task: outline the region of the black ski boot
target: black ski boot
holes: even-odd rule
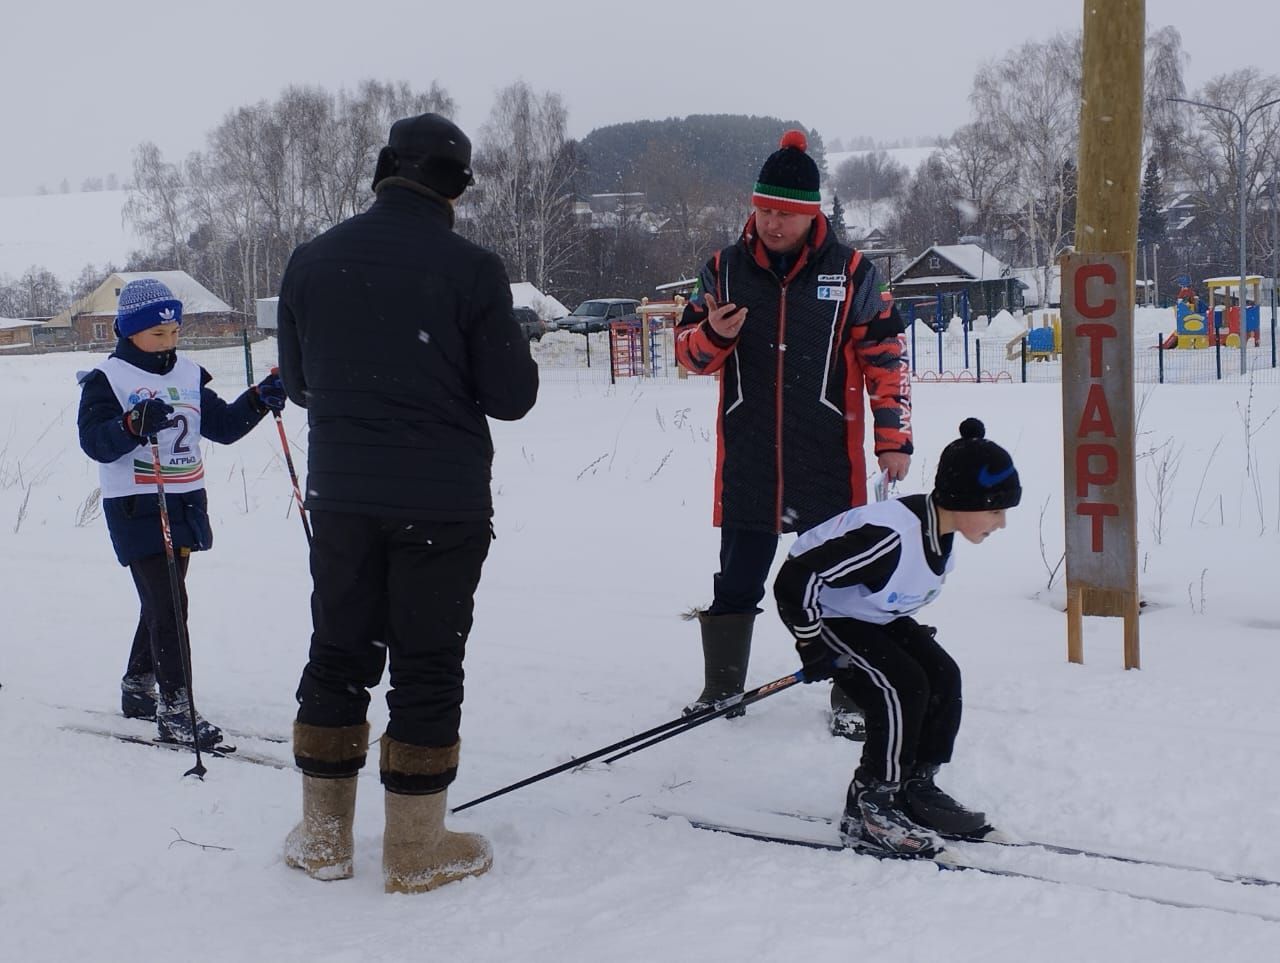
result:
[[[970,811],[938,787],[934,781],[939,765],[917,765],[904,782],[900,794],[900,802],[905,812],[917,823],[947,837],[968,838],[980,837],[990,830],[985,814],[981,812]]]
[[[880,856],[895,858],[932,858],[943,852],[942,842],[935,833],[915,823],[898,805],[899,785],[875,780],[864,784],[855,777],[848,790],[845,810],[839,824],[840,834],[846,846]]]
[[[863,713],[856,703],[847,695],[838,683],[832,686],[830,700],[831,710],[829,720],[832,735],[858,742],[866,741],[866,725]]]
[[[704,688],[696,700],[682,711],[687,716],[711,707],[716,703],[743,692],[748,666],[755,613],[712,615],[701,612],[697,616],[700,623],[704,658]],[[739,706],[725,714],[725,718],[736,718],[745,715],[745,708]]]
[[[156,715],[156,680],[154,674],[148,673],[143,675],[127,675],[121,679],[121,712],[125,718],[153,721]]]
[[[161,692],[156,707],[156,718],[159,741],[193,746],[192,717],[190,702],[185,688],[168,694]],[[195,733],[199,740],[199,749],[212,749],[223,741],[223,734],[220,728],[208,722],[197,712],[195,716]]]

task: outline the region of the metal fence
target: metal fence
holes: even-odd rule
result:
[[[530,346],[543,383],[612,384],[642,378],[660,381],[684,377],[675,361],[673,331],[668,327],[654,327],[647,346],[639,344],[638,333],[600,332],[584,335],[563,331],[549,332]],[[923,382],[1022,383],[1058,383],[1061,379],[1061,359],[1055,352],[1032,351],[1027,338],[1011,340],[977,334],[918,334],[907,342],[914,381]],[[1240,347],[1219,346],[1200,349],[1165,348],[1166,339],[1153,336],[1149,345],[1134,344],[1134,380],[1139,383],[1190,384],[1250,380],[1256,383],[1280,383],[1275,326],[1263,330],[1259,346],[1250,343],[1246,351],[1248,374],[1240,375]],[[261,379],[277,362],[276,338],[268,337],[244,347],[222,347],[218,350],[197,350],[202,346],[183,343],[183,351],[196,351],[195,359],[214,375],[214,388],[223,394],[235,394],[247,384]]]
[[[916,381],[1054,383],[1061,381],[1061,359],[1057,350],[1034,350],[1029,338],[1006,339],[986,337],[969,332],[921,334],[919,325],[913,327],[908,345],[913,377]],[[1218,345],[1200,349],[1170,348],[1168,336],[1152,336],[1148,345],[1134,342],[1133,375],[1136,383],[1170,383],[1187,384],[1250,380],[1256,383],[1280,383],[1280,370],[1277,366],[1277,337],[1275,323],[1262,331],[1259,344],[1248,343],[1245,351],[1248,373],[1241,375],[1241,348]]]

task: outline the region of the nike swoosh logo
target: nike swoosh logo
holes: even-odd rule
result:
[[[985,465],[982,466],[978,475],[978,481],[981,486],[985,488],[991,488],[1013,475],[1015,471],[1015,467],[1011,464],[1008,468],[1003,471],[996,474],[990,473]]]

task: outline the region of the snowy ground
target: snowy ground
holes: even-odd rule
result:
[[[59,727],[92,720],[80,709],[112,710],[137,611],[131,581],[113,559],[101,518],[76,525],[97,473],[76,447],[74,371],[92,357],[0,358],[0,563],[6,643],[0,651],[0,841],[0,960],[117,962],[161,955],[195,961],[605,960],[1184,961],[1273,959],[1280,924],[1237,913],[1155,905],[1077,885],[1083,881],[1280,918],[1280,889],[1231,886],[1206,876],[1020,854],[1018,865],[1077,882],[1061,886],[754,843],[651,817],[657,807],[713,817],[759,809],[837,813],[858,749],[825,734],[825,685],[787,689],[732,723],[716,722],[612,765],[565,773],[452,818],[453,825],[489,835],[497,855],[491,874],[418,897],[385,897],[379,871],[382,798],[374,755],[360,782],[355,879],[322,885],[284,867],[279,847],[300,811],[297,773],[212,758],[205,782],[181,778],[190,757],[68,733]],[[1061,579],[1048,586],[1062,548],[1059,389],[1054,385],[931,384],[916,387],[917,456],[906,491],[928,487],[938,452],[970,413],[1014,453],[1027,494],[1006,530],[981,546],[959,545],[958,569],[926,616],[965,670],[966,721],[944,785],[1016,834],[1280,878],[1280,705],[1275,696],[1280,620],[1274,597],[1280,538],[1280,387],[1139,386],[1143,670],[1123,672],[1119,621],[1086,619],[1086,665],[1067,665]],[[495,425],[497,536],[481,588],[468,662],[462,765],[450,798],[454,805],[673,717],[700,686],[697,630],[677,613],[708,598],[718,539],[709,523],[714,444],[714,383],[694,380],[607,385],[553,381],[525,422]],[[207,448],[216,548],[194,558],[189,585],[197,696],[204,713],[222,725],[285,735],[309,634],[307,557],[273,428],[266,423],[234,448]],[[760,618],[750,680],[756,685],[797,668],[791,644],[772,611]],[[1178,455],[1157,539],[1152,478],[1165,453]],[[286,418],[301,464],[306,419],[292,408]],[[289,758],[284,746],[240,740],[242,747]],[[375,736],[386,720],[381,691],[372,704]]]

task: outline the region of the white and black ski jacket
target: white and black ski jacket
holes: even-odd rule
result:
[[[775,596],[781,618],[799,641],[818,637],[823,619],[848,618],[883,625],[913,614],[937,596],[953,563],[954,534],[938,535],[938,514],[930,495],[916,494],[860,507],[841,513],[798,537],[775,582]]]

